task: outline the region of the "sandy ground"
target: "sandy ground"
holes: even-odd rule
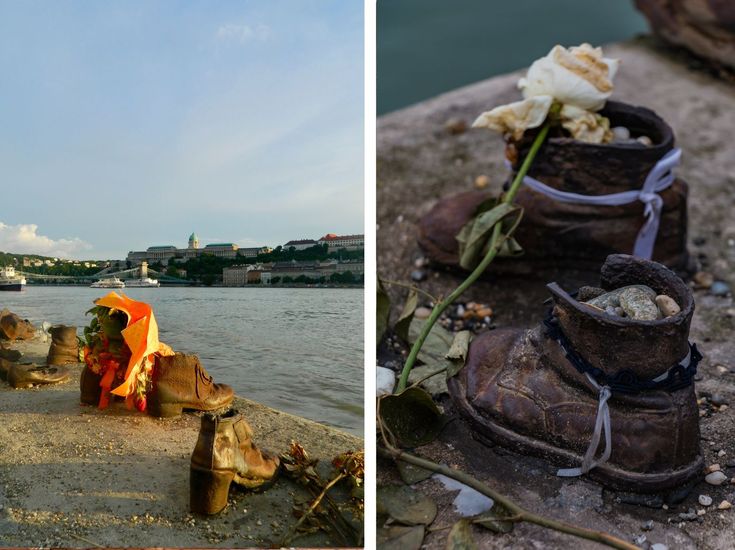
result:
[[[378,273],[386,279],[408,281],[421,253],[415,241],[417,220],[443,195],[471,189],[477,175],[489,175],[492,190],[500,188],[508,173],[502,168],[503,144],[499,136],[487,131],[469,131],[453,136],[444,128],[448,120],[461,119],[469,125],[480,112],[521,98],[514,85],[522,73],[513,73],[477,83],[378,119]],[[615,83],[614,98],[654,109],[673,127],[684,155],[679,174],[690,184],[689,248],[702,267],[735,288],[735,221],[732,216],[735,199],[735,147],[732,142],[735,125],[735,89],[729,84],[687,66],[687,61],[658,50],[646,39],[605,47],[606,56],[623,59]],[[579,524],[609,531],[630,541],[644,533],[648,543],[662,542],[672,548],[722,549],[735,547],[735,509],[721,511],[714,509],[723,498],[735,502],[735,484],[713,487],[701,482],[683,503],[665,510],[659,502],[652,507],[621,503],[619,497],[586,480],[561,480],[553,475],[554,469],[545,462],[477,444],[444,395],[437,398],[451,420],[438,441],[419,450],[433,460],[461,467],[532,510]],[[696,311],[690,336],[705,354],[696,388],[699,395],[715,394],[735,406],[735,311],[731,297],[714,297],[703,291],[695,291]],[[530,326],[538,322],[546,310],[540,303],[548,297],[542,281],[516,279],[511,281],[481,281],[466,293],[464,299],[487,303],[496,311],[496,326]],[[730,477],[735,476],[735,412],[730,407],[701,418],[702,445],[707,464],[719,463]],[[520,525],[511,535],[495,536],[475,528],[476,541],[489,548],[593,548],[598,546],[534,526]],[[418,485],[419,489],[433,496],[441,507],[433,531],[425,540],[426,549],[444,548],[449,527],[457,517],[450,505],[455,495],[431,479]],[[450,273],[428,269],[428,279],[418,285],[435,295],[445,294],[461,280]],[[379,480],[397,480],[391,463],[379,461]],[[681,521],[679,514],[691,508],[706,511],[698,521]],[[715,504],[705,509],[696,502],[699,494],[711,495]],[[393,287],[389,290],[397,308],[407,291]],[[653,529],[645,532],[641,525],[653,519]]]
[[[208,518],[189,514],[189,460],[198,435],[201,420],[197,414],[187,413],[175,419],[157,419],[125,408],[121,402],[104,411],[79,404],[79,376],[82,366],[72,366],[71,380],[59,385],[19,391],[0,381],[0,546],[63,546],[67,547],[122,546],[242,547],[276,545],[296,521],[292,513],[295,498],[304,499],[305,491],[291,481],[282,478],[264,493],[248,493],[231,487],[229,504],[221,514]],[[238,397],[232,405],[242,412],[254,429],[259,446],[278,453],[286,451],[292,439],[298,441],[316,458],[327,464],[336,453],[363,448],[363,440],[311,421],[284,413]],[[49,345],[31,341],[13,346],[26,354],[22,361],[44,362]],[[320,533],[295,539],[293,544],[308,546],[333,546],[339,543]]]

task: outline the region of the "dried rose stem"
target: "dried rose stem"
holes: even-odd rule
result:
[[[378,446],[378,453],[396,460],[400,460],[454,479],[489,497],[515,515],[511,518],[499,518],[500,520],[520,522],[524,521],[581,538],[598,542],[614,548],[625,550],[640,550],[638,546],[629,543],[608,533],[580,527],[532,513],[526,510],[507,497],[497,492],[468,474],[394,448]]]
[[[433,308],[432,312],[424,325],[420,334],[411,349],[405,364],[395,393],[399,393],[406,389],[410,372],[415,362],[419,352],[432,328],[443,311],[452,303],[471,285],[479,278],[496,256],[503,242],[501,238],[502,221],[498,221],[494,227],[490,242],[489,250],[478,266],[472,272],[455,290]],[[514,179],[508,192],[503,195],[501,203],[512,203],[536,155],[547,135],[551,124],[547,121],[536,136],[530,149]]]

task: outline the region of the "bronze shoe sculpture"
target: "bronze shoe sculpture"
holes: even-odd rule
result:
[[[0,357],[0,380],[7,380],[8,373],[10,369],[15,363],[15,362],[5,359]]]
[[[249,489],[263,489],[274,481],[280,464],[279,459],[261,451],[254,445],[252,428],[236,410],[231,409],[222,415],[204,414],[201,420],[201,427],[196,445],[191,458],[190,475],[190,507],[192,512],[208,515],[219,513],[227,504],[229,488],[232,482]]]
[[[100,385],[102,378],[101,374],[94,373],[86,364],[82,370],[80,377],[80,402],[83,404],[96,406],[99,403],[102,390]]]
[[[81,362],[79,356],[79,348],[77,336],[77,328],[73,326],[55,325],[49,329],[52,340],[47,357],[47,365],[57,365],[76,364]]]
[[[25,389],[37,385],[43,385],[54,384],[64,382],[69,379],[69,370],[63,366],[39,366],[32,364],[13,364],[9,369],[7,373],[7,381],[13,387],[19,389]]]
[[[168,417],[180,415],[184,409],[204,411],[211,411],[223,408],[230,404],[234,395],[233,389],[228,385],[214,383],[212,378],[201,365],[198,357],[193,355],[178,353],[172,356],[157,357],[152,376],[152,386],[148,394],[147,401],[148,410],[151,415],[161,417]]]
[[[465,366],[447,382],[453,402],[480,441],[496,443],[524,454],[539,456],[572,470],[559,470],[559,475],[585,475],[611,488],[630,492],[676,494],[676,489],[695,481],[702,475],[704,463],[699,441],[699,417],[693,382],[697,362],[702,357],[688,341],[689,328],[694,309],[692,291],[678,276],[660,264],[624,255],[610,255],[601,269],[601,288],[611,290],[634,284],[647,285],[657,293],[668,295],[678,303],[682,311],[670,317],[649,322],[614,316],[577,301],[555,283],[547,285],[555,303],[548,322],[530,330],[502,329],[487,332],[472,341]]]
[[[594,273],[609,254],[633,252],[639,231],[646,221],[644,204],[638,200],[619,206],[577,204],[561,202],[526,186],[522,186],[514,202],[524,208],[523,219],[513,236],[524,250],[524,254],[516,258],[495,258],[492,273],[519,274],[543,277],[559,277],[560,271],[572,269]],[[653,141],[651,146],[634,143],[591,144],[551,134],[535,158],[528,175],[559,191],[584,195],[605,195],[641,189],[651,169],[674,147],[674,135],[667,123],[650,110],[609,100],[601,114],[609,118],[612,126],[626,126],[633,136],[646,135]],[[441,199],[419,222],[418,243],[431,261],[454,268],[459,267],[459,244],[455,237],[492,195],[484,191],[471,191]],[[691,271],[691,266],[686,246],[688,185],[676,178],[671,185],[658,193],[662,201],[659,226],[651,258],[677,271]],[[509,141],[505,150],[515,174],[526,155],[534,138],[534,133],[529,132],[518,142]]]
[[[1,359],[13,362],[17,362],[23,355],[20,351],[4,347],[4,346],[0,345],[0,359]]]

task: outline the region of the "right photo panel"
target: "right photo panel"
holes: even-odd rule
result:
[[[735,412],[735,308],[732,297],[735,257],[735,146],[735,12],[729,4],[712,0],[601,2],[579,0],[514,2],[394,0],[377,4],[377,497],[377,546],[384,549],[501,548],[732,548],[735,544]]]

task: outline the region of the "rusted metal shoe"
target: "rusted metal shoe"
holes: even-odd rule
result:
[[[204,414],[201,420],[201,426],[197,442],[191,458],[190,475],[190,507],[192,512],[208,515],[219,513],[227,504],[229,489],[232,482],[249,489],[264,489],[275,480],[280,464],[279,459],[258,449],[254,443],[252,429],[237,410],[231,409],[222,415]]]
[[[152,386],[147,396],[147,410],[151,415],[161,417],[168,417],[180,415],[184,409],[203,411],[211,411],[223,408],[230,404],[234,396],[233,390],[229,385],[215,383],[212,378],[201,365],[198,357],[193,355],[177,353],[173,356],[157,357],[152,376]]]
[[[488,332],[472,341],[465,367],[448,382],[452,401],[480,441],[502,445],[524,454],[537,455],[568,469],[558,471],[563,476],[584,474],[610,488],[629,492],[674,494],[675,490],[697,480],[702,474],[704,464],[699,442],[699,418],[693,380],[700,354],[687,340],[695,302],[688,286],[672,272],[658,263],[622,255],[610,255],[602,268],[601,287],[610,290],[632,284],[643,284],[674,299],[681,307],[679,314],[651,322],[612,316],[577,301],[555,283],[548,285],[554,304],[551,317],[532,330],[501,329]]]
[[[59,365],[76,364],[81,362],[79,358],[79,349],[77,337],[77,328],[73,326],[57,325],[48,329],[52,339],[47,357],[47,365]]]
[[[521,274],[564,279],[559,273],[571,269],[594,273],[609,254],[633,252],[639,231],[646,220],[644,203],[637,200],[621,206],[595,206],[561,202],[523,185],[514,202],[524,208],[524,217],[513,235],[524,250],[524,255],[516,258],[495,258],[492,273]],[[584,195],[607,195],[641,189],[650,171],[674,146],[674,136],[670,127],[652,111],[609,100],[601,113],[610,119],[611,125],[627,127],[633,136],[646,135],[654,144],[647,147],[640,144],[590,144],[559,136],[549,138],[541,148],[530,169],[530,176],[559,191]],[[482,191],[472,191],[441,199],[419,222],[418,243],[433,262],[456,268],[459,264],[459,247],[456,236],[491,193]],[[658,193],[662,201],[659,226],[652,258],[679,272],[691,271],[690,259],[686,247],[687,223],[687,184],[676,178],[669,187]],[[508,142],[506,152],[515,174],[527,154],[534,137],[532,131],[519,142]]]
[[[26,389],[35,386],[54,384],[64,382],[69,379],[69,369],[63,366],[39,366],[32,364],[12,364],[7,372],[7,381],[13,387],[19,389]]]

